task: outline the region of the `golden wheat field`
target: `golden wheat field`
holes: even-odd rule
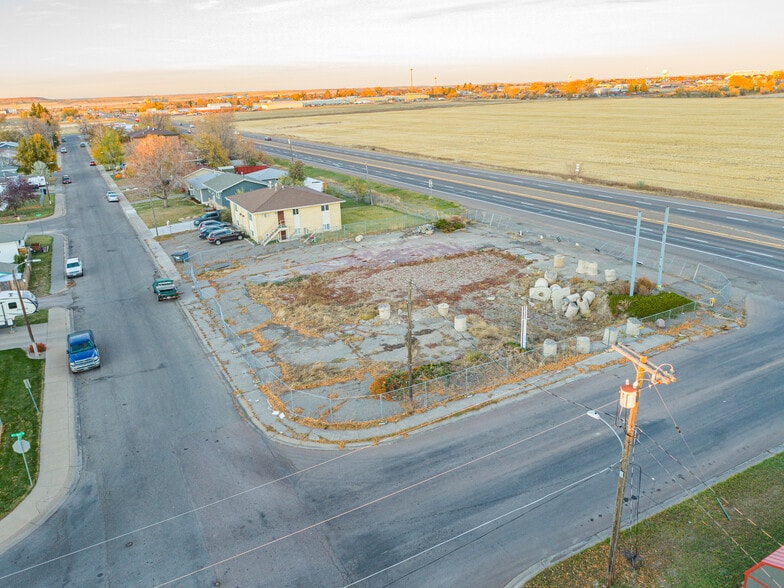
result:
[[[316,108],[297,111],[273,111],[239,115],[237,126],[241,130],[362,148],[371,147],[390,151],[531,173],[571,176],[579,162],[582,180],[624,184],[633,188],[666,189],[772,204],[784,204],[784,95],[729,98],[614,98],[553,101],[494,102],[442,104],[435,107],[411,106],[397,109],[351,108],[345,110]]]

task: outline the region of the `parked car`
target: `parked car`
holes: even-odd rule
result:
[[[80,147],[85,147],[87,146],[86,142],[80,142]]]
[[[100,367],[100,355],[92,330],[84,330],[71,333],[67,336],[67,350],[70,370],[74,373]]]
[[[60,152],[63,153],[67,153],[67,148],[65,147],[61,147]]]
[[[62,178],[62,184],[68,184],[72,183],[72,181],[69,175],[63,175]]]
[[[83,267],[81,261],[78,257],[72,258],[67,258],[65,268],[66,277],[69,278],[83,276]]]
[[[111,190],[108,190],[106,194],[107,201],[112,202],[119,202],[119,195],[115,192]]]
[[[212,232],[207,237],[207,241],[213,244],[218,245],[224,242],[234,240],[242,240],[245,236],[243,232],[232,228],[223,228]]]
[[[200,216],[193,220],[193,226],[199,226],[203,222],[209,220],[220,220],[220,211],[216,210],[210,210],[205,212]]]
[[[90,166],[96,166],[96,162],[93,160],[92,159],[89,163]]]
[[[226,228],[232,228],[231,223],[225,223],[224,222],[211,224],[201,225],[198,231],[199,238],[206,239],[209,234],[215,231]]]

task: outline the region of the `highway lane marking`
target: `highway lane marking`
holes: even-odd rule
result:
[[[504,194],[510,194],[519,198],[539,201],[554,204],[558,202],[556,192],[544,196],[524,192],[527,188],[501,182],[501,187],[492,186],[490,182],[486,183],[467,182],[465,176],[450,172],[443,172],[447,177],[433,175],[431,179],[437,179],[447,183],[473,187],[484,190]],[[705,228],[696,228],[688,225],[675,223],[671,221],[668,226],[691,233],[695,232],[716,237],[771,247],[778,249],[784,249],[784,244],[766,241],[751,237],[729,235],[725,232],[718,231]],[[573,208],[609,215],[626,219],[635,219],[638,212],[634,206],[621,203],[616,205],[622,208],[630,209],[630,213],[607,210],[596,206],[574,203],[569,205]],[[364,166],[363,160],[351,154],[339,154],[347,161],[353,160]],[[532,185],[541,187],[546,191],[552,190],[555,186],[535,181]],[[398,172],[400,167],[405,168],[402,173],[409,174],[405,169],[408,164],[402,163],[383,162],[391,166],[396,166]],[[696,214],[696,210],[685,208],[675,208],[680,211]],[[650,223],[662,225],[664,222],[654,219],[643,219]],[[396,168],[378,165],[378,169],[386,169],[391,171]],[[718,209],[699,206],[695,206],[699,208],[715,211]],[[590,200],[587,196],[581,196],[577,193],[578,198]],[[651,204],[640,200],[636,200],[640,204]],[[651,209],[650,213],[661,213]],[[460,196],[461,192],[455,191],[456,195]],[[416,175],[412,169],[410,175]],[[564,191],[571,190],[567,187]]]
[[[773,255],[760,252],[753,251],[749,250],[745,250],[746,252],[754,255],[767,257],[772,258],[776,258]]]
[[[735,217],[728,217],[730,216],[726,217],[729,220],[733,220],[741,222],[751,222],[747,219],[746,219]]]

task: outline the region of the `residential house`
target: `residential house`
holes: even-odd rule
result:
[[[260,181],[252,179],[249,175],[242,176],[238,174],[230,173],[218,173],[220,174],[203,182],[203,186],[208,196],[208,200],[206,203],[217,209],[227,208],[229,205],[228,197],[241,192],[248,192],[257,190],[266,187],[266,184]]]
[[[0,225],[0,263],[9,264],[13,264],[14,258],[25,245],[25,240],[28,233],[28,225],[7,224],[5,225]],[[7,282],[13,279],[10,271],[0,271],[0,282]]]
[[[341,209],[341,199],[307,188],[296,186],[278,186],[280,187],[258,189],[228,197],[233,223],[245,231],[253,239],[263,245],[273,240],[283,241],[298,238],[316,233],[340,230],[342,226]]]
[[[205,205],[209,203],[210,192],[204,185],[205,182],[223,173],[207,167],[201,167],[185,176],[185,180],[188,186],[187,190],[190,197]]]
[[[128,136],[130,141],[140,140],[145,138],[151,136],[174,137],[179,138],[179,134],[175,132],[160,129],[146,128],[147,129],[140,130],[133,132],[129,133]]]
[[[0,167],[9,167],[13,166],[15,170],[17,166],[15,159],[19,143],[11,141],[0,141]]]

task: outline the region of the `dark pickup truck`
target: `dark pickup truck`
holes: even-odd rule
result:
[[[162,278],[160,279],[156,279],[152,284],[153,291],[157,296],[159,301],[174,299],[178,298],[180,294],[173,280],[166,278]]]

